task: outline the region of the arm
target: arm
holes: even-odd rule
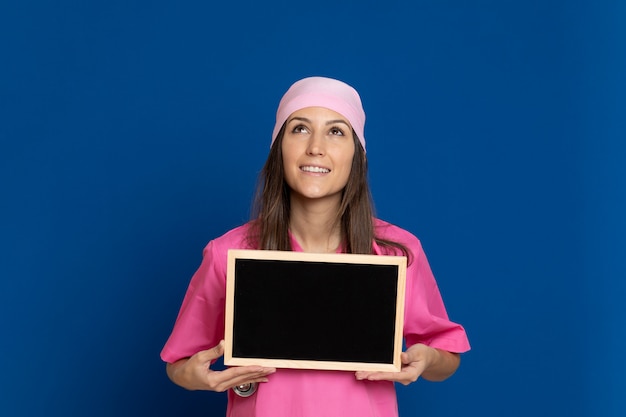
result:
[[[414,345],[427,348],[434,357],[430,362],[430,365],[422,372],[421,377],[430,381],[443,381],[453,375],[460,365],[460,354],[454,353],[439,349],[428,347],[424,345]],[[420,349],[417,346],[416,349]]]
[[[430,381],[442,381],[454,374],[460,363],[460,355],[456,353],[452,353],[444,350],[433,348],[423,344],[417,344],[412,346],[405,352],[403,352],[401,358],[403,366],[400,372],[356,372],[356,378],[360,380],[369,380],[374,381],[383,380],[387,380],[399,382],[405,385],[415,381],[420,377]]]
[[[268,368],[257,366],[234,367],[221,371],[215,371],[210,369],[211,362],[223,355],[224,349],[222,341],[218,345],[210,349],[199,352],[189,358],[185,358],[172,363],[166,363],[166,371],[169,378],[176,384],[188,390],[206,390],[222,392],[238,385],[254,382],[267,382],[267,376],[275,372],[275,368]]]

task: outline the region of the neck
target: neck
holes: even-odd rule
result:
[[[341,242],[341,227],[337,220],[338,203],[326,201],[305,201],[295,198],[291,198],[290,229],[293,236],[297,241],[305,252],[326,253],[331,253],[336,252]]]

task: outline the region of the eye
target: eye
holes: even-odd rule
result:
[[[308,129],[303,125],[299,124],[301,125],[297,125],[292,129],[292,133],[308,133]]]
[[[332,127],[329,132],[331,135],[338,136],[344,136],[344,134],[343,130],[338,127]]]

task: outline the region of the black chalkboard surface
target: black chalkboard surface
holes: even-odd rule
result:
[[[400,371],[406,266],[406,257],[344,254],[320,254],[278,251],[229,250],[228,258],[224,364],[229,365],[258,365],[289,368],[347,370]]]

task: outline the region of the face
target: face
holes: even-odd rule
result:
[[[350,173],[355,150],[352,128],[346,118],[338,113],[324,107],[308,107],[295,112],[287,119],[282,144],[283,163],[285,174],[285,179],[292,191],[292,196],[301,197],[307,199],[327,199],[337,204],[341,199],[341,193],[347,183]]]

